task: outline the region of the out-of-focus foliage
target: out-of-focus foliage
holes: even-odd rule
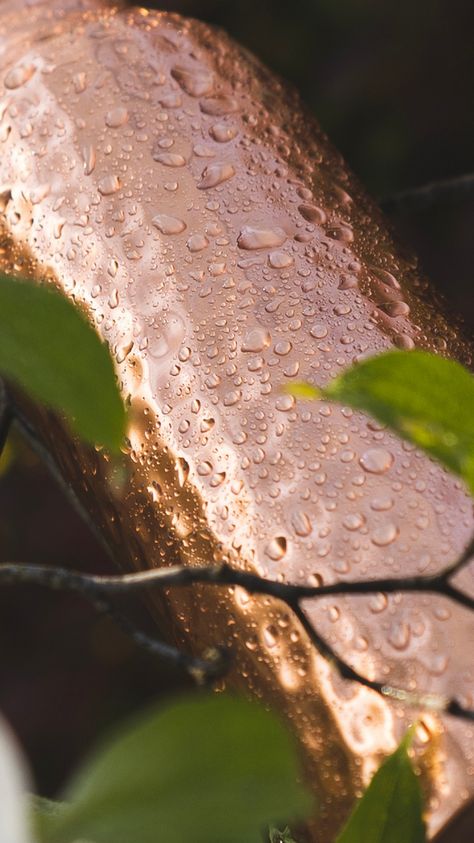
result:
[[[103,445],[113,451],[119,450],[125,431],[125,410],[118,390],[112,361],[108,350],[78,308],[62,295],[50,288],[28,283],[0,274],[0,372],[19,384],[33,397],[64,414],[75,431],[84,439],[95,444]]]
[[[191,843],[260,843],[262,830],[271,820],[302,818],[310,809],[311,801],[303,785],[298,782],[300,772],[293,741],[276,717],[256,704],[229,696],[197,695],[185,698],[149,714],[108,743],[80,772],[65,793],[65,801],[58,811],[42,811],[37,814],[38,829],[43,843],[73,843],[78,839],[102,843]]]

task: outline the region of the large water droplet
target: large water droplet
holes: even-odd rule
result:
[[[95,167],[96,163],[96,153],[95,146],[91,144],[88,144],[83,147],[82,151],[82,155],[84,164],[84,173],[89,176],[93,171]]]
[[[328,332],[326,325],[317,323],[310,328],[310,335],[317,339],[322,339],[327,336]]]
[[[191,236],[188,240],[186,244],[189,251],[195,253],[201,251],[206,248],[209,244],[208,239],[204,235],[200,234],[196,234]]]
[[[192,97],[201,97],[211,93],[214,86],[213,74],[204,68],[194,68],[182,66],[176,66],[171,69],[171,74],[185,92]]]
[[[212,138],[216,141],[220,143],[225,143],[230,141],[234,139],[238,133],[237,128],[231,125],[224,123],[216,123],[210,128],[209,132]]]
[[[371,536],[371,541],[377,546],[383,547],[389,545],[394,542],[398,535],[398,528],[392,523],[388,523],[379,526],[372,531]]]
[[[242,342],[242,351],[245,352],[256,353],[261,351],[270,344],[271,338],[269,332],[262,328],[255,328],[246,335]]]
[[[279,561],[285,556],[287,549],[287,541],[285,537],[281,536],[277,536],[272,539],[265,547],[265,554],[271,559],[275,561]]]
[[[164,214],[159,214],[152,218],[153,225],[166,235],[175,235],[180,233],[185,230],[186,226],[183,220],[179,219],[179,218]]]
[[[267,229],[261,229],[248,226],[244,226],[241,230],[237,241],[239,248],[247,250],[256,250],[276,247],[282,245],[286,239],[286,234],[281,228]]]
[[[235,170],[231,163],[213,163],[205,168],[202,174],[201,180],[197,186],[200,189],[207,189],[218,186],[220,184],[232,178],[235,174]]]
[[[8,71],[4,79],[4,84],[7,89],[15,89],[23,85],[31,79],[36,69],[33,64],[23,64],[15,67]]]
[[[127,122],[128,118],[128,112],[126,108],[119,106],[107,112],[105,119],[106,125],[111,128],[117,128],[123,125]]]
[[[121,180],[117,175],[113,174],[109,174],[104,177],[100,180],[98,185],[98,189],[101,194],[106,196],[112,194],[116,192],[120,189],[121,185]]]
[[[205,114],[212,116],[222,116],[227,114],[236,112],[238,109],[238,104],[236,100],[228,96],[219,96],[221,97],[209,98],[201,101],[200,105],[201,111]]]
[[[301,510],[298,510],[292,513],[291,522],[292,526],[296,534],[301,537],[305,537],[310,535],[313,529],[309,515],[305,512]]]
[[[313,224],[320,225],[324,224],[326,221],[326,215],[322,209],[315,205],[309,204],[301,204],[298,209],[302,217],[307,221]]]
[[[392,647],[400,651],[407,649],[411,638],[411,630],[409,624],[405,622],[400,621],[392,624],[388,637],[388,641]]]
[[[280,269],[290,267],[293,263],[293,257],[284,251],[278,250],[270,253],[268,259],[269,265],[273,268]]]
[[[368,473],[381,474],[387,471],[393,463],[393,455],[388,450],[380,448],[374,448],[366,451],[360,458],[360,464]]]
[[[153,155],[154,160],[166,166],[171,167],[177,168],[182,167],[186,165],[186,160],[181,154],[168,152],[155,152]]]

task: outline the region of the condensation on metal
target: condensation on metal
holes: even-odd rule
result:
[[[4,225],[3,268],[50,279],[85,308],[112,351],[132,419],[126,456],[130,480],[113,495],[106,491],[107,458],[76,453],[59,428],[44,424],[68,474],[102,523],[124,566],[204,565],[221,558],[265,576],[294,582],[329,583],[339,578],[434,573],[460,554],[473,528],[472,503],[459,484],[436,465],[374,423],[349,409],[294,401],[281,389],[295,377],[321,384],[363,357],[391,347],[423,347],[471,363],[472,349],[442,315],[412,257],[395,245],[382,217],[294,94],[223,34],[195,21],[142,9],[118,11],[90,2],[8,2],[1,4],[0,187]],[[169,595],[166,611],[177,637],[192,647],[227,641],[236,661],[229,682],[280,708],[300,741],[308,775],[322,804],[311,840],[329,841],[384,754],[392,749],[414,715],[360,687],[345,684],[311,648],[301,629],[275,601],[228,588],[217,593],[202,588],[190,594]],[[437,694],[456,694],[472,705],[474,677],[465,655],[474,632],[470,614],[439,597],[383,596],[319,601],[310,618],[345,658],[368,676]],[[417,734],[429,785],[429,823],[434,834],[473,793],[474,750],[470,726],[424,714]],[[472,571],[463,573],[463,587],[472,589]]]

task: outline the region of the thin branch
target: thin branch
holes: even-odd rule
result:
[[[305,600],[333,596],[410,592],[436,593],[474,611],[474,598],[452,584],[451,579],[467,565],[474,555],[474,536],[458,559],[437,575],[379,579],[364,581],[342,581],[320,586],[308,586],[278,582],[222,564],[203,568],[177,566],[118,576],[96,576],[57,567],[16,563],[0,563],[0,584],[27,584],[78,593],[88,600],[96,610],[113,618],[123,631],[141,648],[183,670],[200,683],[212,681],[226,673],[230,656],[223,647],[212,648],[199,657],[193,657],[165,642],[145,634],[124,614],[115,607],[111,599],[117,595],[143,592],[155,588],[186,587],[197,583],[223,587],[240,586],[249,593],[270,596],[286,604],[293,612],[305,630],[314,647],[333,665],[343,679],[356,682],[384,696],[415,707],[431,709],[468,720],[474,720],[474,710],[466,709],[457,699],[429,694],[417,694],[365,677],[340,657],[333,648],[312,624],[301,604]],[[13,421],[45,463],[54,477],[84,518],[85,511],[62,476],[57,464],[34,430],[18,409],[11,403],[0,380],[0,454],[4,446],[10,426]]]
[[[134,593],[155,588],[183,587],[198,583],[216,586],[240,586],[250,593],[271,596],[284,602],[294,613],[304,628],[314,646],[338,671],[342,678],[356,682],[382,695],[409,705],[449,713],[463,719],[474,720],[474,711],[463,707],[456,699],[423,693],[417,694],[365,677],[343,660],[310,622],[301,604],[301,600],[331,596],[403,592],[431,592],[445,596],[469,608],[474,609],[474,600],[451,585],[448,579],[470,561],[474,551],[474,537],[457,562],[436,576],[339,582],[313,587],[288,584],[262,578],[252,573],[232,568],[226,564],[202,568],[172,567],[119,576],[96,576],[54,567],[5,563],[0,565],[0,584],[15,583],[35,584],[58,590],[75,592],[84,596],[100,610],[112,616],[136,644],[184,669],[200,681],[211,680],[222,674],[226,665],[224,650],[218,649],[200,659],[194,659],[175,648],[143,634],[123,615],[115,610],[108,601],[109,596]]]
[[[72,487],[65,479],[55,459],[35,430],[16,403],[10,402],[9,409],[10,424],[15,427],[46,468],[48,472],[80,518],[87,526],[89,530],[97,540],[108,556],[112,559],[113,555],[111,549],[106,540]]]
[[[443,180],[437,180],[421,186],[401,191],[380,201],[380,205],[384,211],[391,213],[396,212],[414,211],[429,207],[439,202],[458,202],[474,194],[474,173],[468,173],[461,176]]]

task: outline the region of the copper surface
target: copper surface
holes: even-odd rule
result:
[[[114,354],[124,395],[131,406],[128,487],[113,497],[102,483],[106,459],[98,454],[94,469],[61,432],[49,431],[66,471],[106,531],[123,566],[149,567],[178,561],[199,566],[221,558],[269,577],[304,583],[436,571],[460,553],[474,526],[472,503],[460,484],[424,456],[357,412],[323,403],[296,403],[280,389],[294,377],[322,384],[358,359],[390,347],[423,347],[471,362],[472,349],[432,300],[413,259],[394,244],[383,218],[293,92],[223,34],[200,23],[142,9],[118,11],[92,2],[4,2],[0,3],[0,186],[5,234],[2,267],[51,279],[86,309]],[[251,598],[237,589],[201,590],[170,595],[166,604],[178,639],[201,651],[209,643],[229,643],[236,659],[227,685],[243,688],[277,707],[288,719],[301,745],[308,777],[321,804],[310,840],[329,843],[384,754],[390,751],[417,714],[341,679],[313,650],[291,615],[271,599]],[[366,674],[414,690],[455,695],[474,706],[474,676],[470,661],[474,621],[467,611],[433,595],[378,596],[316,601],[308,611],[320,630],[349,662]],[[428,747],[424,761],[430,834],[434,835],[474,793],[473,728],[455,720],[422,712],[417,747]],[[461,576],[462,587],[473,590],[472,568]]]

